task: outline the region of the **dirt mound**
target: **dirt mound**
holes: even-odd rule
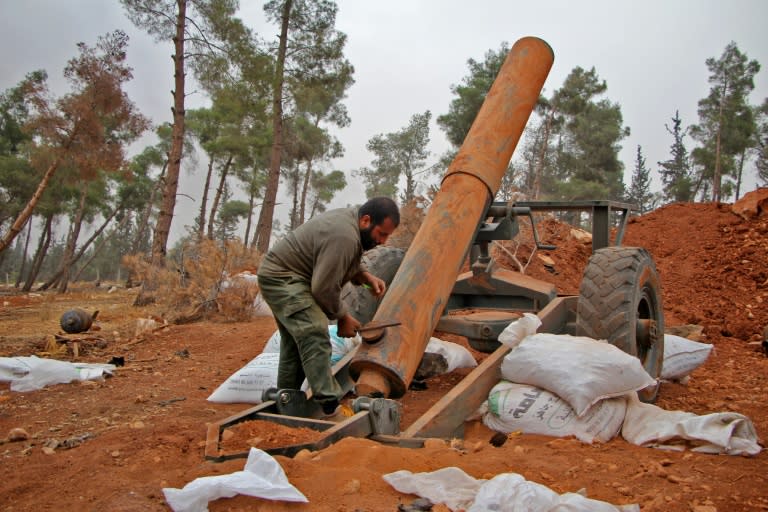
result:
[[[704,327],[704,333],[712,343],[723,337],[735,338],[749,342],[760,341],[764,327],[768,324],[768,218],[755,216],[746,219],[734,214],[729,204],[681,204],[666,205],[646,215],[629,219],[623,245],[644,247],[652,254],[661,278],[666,325],[696,324]],[[591,253],[591,241],[576,239],[570,225],[549,218],[536,223],[542,243],[555,244],[558,249],[545,254],[555,265],[548,264],[535,253],[526,274],[555,284],[560,294],[577,294],[584,268]],[[504,251],[498,251],[497,256],[504,266],[515,269],[516,265]],[[518,252],[523,257],[530,257],[530,244],[526,243]]]

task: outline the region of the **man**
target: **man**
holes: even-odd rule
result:
[[[281,389],[299,389],[305,377],[311,387],[314,400],[320,404],[326,417],[338,416],[337,408],[344,393],[332,373],[330,361],[331,347],[328,329],[328,319],[337,320],[339,337],[353,337],[361,326],[360,322],[349,314],[341,300],[342,285],[350,281],[357,285],[367,285],[374,296],[381,297],[386,289],[385,282],[370,273],[361,264],[362,253],[385,242],[399,224],[399,211],[395,202],[386,197],[375,197],[358,208],[332,210],[311,219],[280,240],[263,259],[258,272],[258,280],[262,296],[273,312],[281,337],[277,386]]]

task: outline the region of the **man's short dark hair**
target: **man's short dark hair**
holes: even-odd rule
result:
[[[360,207],[358,214],[358,218],[369,215],[373,226],[379,226],[386,218],[390,218],[396,228],[399,225],[400,217],[398,206],[391,198],[382,196],[370,199]]]

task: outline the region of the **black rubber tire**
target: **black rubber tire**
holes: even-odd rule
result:
[[[405,255],[405,250],[388,246],[378,246],[363,254],[363,262],[370,272],[384,281],[388,287],[393,279]],[[374,297],[368,290],[361,286],[357,286],[347,283],[342,291],[342,299],[351,314],[363,324],[370,322],[373,318],[381,300]]]
[[[634,247],[607,247],[596,251],[589,260],[581,283],[577,309],[577,334],[597,339],[605,339],[625,352],[639,358],[646,371],[654,378],[659,379],[661,374],[664,350],[664,322],[660,280],[653,259],[645,249]],[[654,402],[658,394],[658,386],[637,393],[643,402]]]

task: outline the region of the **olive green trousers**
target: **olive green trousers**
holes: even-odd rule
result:
[[[308,381],[312,391],[313,398],[322,405],[325,412],[331,412],[345,393],[332,373],[331,359],[331,344],[328,329],[328,318],[313,298],[309,283],[298,277],[277,278],[257,276],[262,296],[273,312],[281,337],[277,387],[281,389],[300,389],[305,377]]]

